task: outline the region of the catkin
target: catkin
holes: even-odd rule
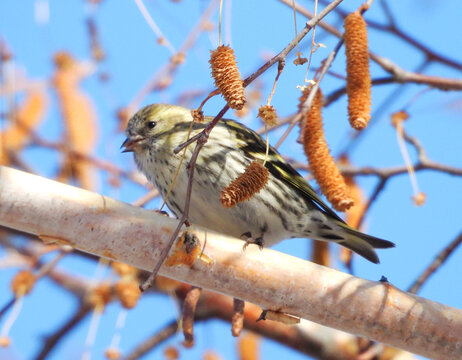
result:
[[[138,283],[135,279],[131,281],[120,281],[115,284],[114,289],[115,293],[120,300],[123,307],[127,309],[131,309],[135,307],[141,295]]]
[[[191,114],[195,122],[202,123],[204,120],[204,115],[202,110],[198,109],[193,109],[192,111],[191,109]]]
[[[264,187],[268,181],[269,175],[269,170],[255,160],[249,164],[244,173],[231,182],[231,184],[221,191],[220,197],[220,201],[223,206],[230,209],[239,203],[250,199]]]
[[[104,306],[108,304],[111,299],[112,294],[111,287],[108,283],[101,283],[91,290],[87,297],[87,302],[92,306],[97,309],[102,310]]]
[[[36,279],[33,273],[27,270],[24,270],[17,273],[14,277],[10,285],[13,292],[17,297],[28,294],[32,289],[35,284]]]
[[[309,162],[311,172],[320,186],[322,192],[335,209],[339,211],[345,211],[353,205],[354,201],[349,195],[344,179],[336,165],[331,155],[326,141],[324,135],[322,120],[322,94],[319,88],[310,109],[306,115],[304,120],[303,139],[304,150]],[[303,104],[309,94],[310,88],[307,88],[303,93],[300,99],[300,104]]]
[[[121,358],[121,354],[120,350],[119,350],[115,348],[110,348],[105,350],[104,354],[106,358],[106,359],[113,360],[117,360]]]
[[[222,94],[224,98],[230,107],[235,110],[239,110],[243,108],[246,102],[243,83],[240,77],[233,49],[228,46],[222,45],[215,50],[211,51],[211,57],[209,61],[211,65],[212,75],[215,81],[215,84]]]
[[[174,248],[171,251],[171,255],[165,260],[164,265],[167,266],[185,265],[191,267],[196,259],[200,256],[201,251],[201,247],[199,241],[197,237],[193,232],[189,231],[185,231],[177,241]]]
[[[112,270],[120,276],[123,277],[133,277],[137,275],[138,273],[138,269],[130,265],[123,263],[115,261],[114,260],[111,264]]]
[[[56,69],[52,81],[59,102],[64,123],[66,142],[69,148],[84,155],[90,154],[96,144],[97,136],[97,124],[96,113],[92,102],[89,96],[81,90],[80,83],[84,76],[81,66],[71,55],[65,52],[58,52],[54,58]],[[96,174],[94,168],[88,161],[68,154],[62,170],[58,178],[61,181],[67,181],[70,174],[77,179],[82,187],[88,189],[93,188],[96,181]]]
[[[233,298],[233,311],[232,318],[231,322],[232,326],[231,332],[234,337],[239,337],[240,334],[243,328],[244,322],[244,313],[245,303],[242,299]]]
[[[316,241],[315,239],[312,243],[312,255],[311,257],[313,262],[317,264],[325,266],[329,266],[330,262],[329,243],[325,241]]]
[[[259,351],[261,340],[260,336],[256,335],[255,333],[249,332],[245,332],[240,338],[237,344],[237,351],[239,355],[239,359],[247,360],[256,359],[261,359]]]
[[[14,121],[11,127],[0,133],[0,164],[5,165],[9,165],[10,163],[9,153],[19,151],[26,144],[32,130],[37,127],[43,118],[47,104],[47,97],[43,92],[35,91],[31,91],[26,96],[22,104],[18,107],[17,111],[14,115]]]
[[[366,127],[370,119],[371,105],[371,81],[369,67],[369,56],[367,34],[366,23],[362,16],[359,12],[353,12],[346,17],[344,24],[345,32],[344,36],[346,53],[346,66],[347,80],[346,87],[348,98],[348,107],[349,119],[351,126],[357,130],[361,130]]]
[[[183,345],[187,348],[191,348],[194,344],[194,319],[197,303],[199,299],[201,292],[201,288],[193,286],[188,290],[183,303],[183,333],[185,339]]]
[[[258,115],[256,115],[262,119],[262,120],[266,125],[271,127],[276,125],[277,123],[277,117],[276,112],[273,106],[271,105],[263,105],[259,107]]]

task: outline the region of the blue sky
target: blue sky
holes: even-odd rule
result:
[[[97,65],[96,72],[82,83],[82,88],[91,98],[96,108],[100,136],[94,154],[129,170],[135,168],[130,154],[119,154],[119,147],[125,136],[117,130],[116,111],[131,102],[142,87],[171,57],[168,48],[157,45],[156,38],[133,1],[103,1],[97,9],[81,0],[49,1],[50,21],[40,23],[34,10],[47,0],[3,0],[0,4],[0,34],[14,53],[15,66],[26,71],[29,79],[48,80],[53,71],[52,54],[59,50],[67,50],[80,60],[90,60],[88,31],[85,22],[88,16],[94,17],[99,33],[99,40],[108,57]],[[377,281],[383,274],[398,288],[406,289],[442,248],[460,233],[461,178],[431,171],[417,172],[419,188],[427,194],[425,206],[415,207],[410,199],[412,192],[408,175],[393,177],[372,207],[366,219],[368,233],[391,240],[397,244],[396,249],[380,251],[381,266],[355,258],[355,269],[358,276]],[[290,8],[276,1],[234,1],[230,13],[225,5],[225,16],[224,39],[231,39],[243,77],[253,72],[270,56],[280,51],[294,36],[293,16]],[[430,159],[462,169],[460,141],[462,93],[431,90],[421,95],[408,109],[411,118],[405,123],[405,130],[423,142]],[[389,2],[396,23],[405,32],[443,56],[462,62],[460,20],[462,1],[404,0]],[[41,337],[51,332],[74,311],[76,305],[71,297],[45,279],[38,284],[32,295],[25,299],[23,310],[12,331],[13,345],[9,350],[0,349],[0,357],[8,356],[13,359],[30,359],[40,346]],[[394,129],[390,124],[389,115],[405,106],[424,86],[391,84],[373,88],[373,110],[377,110],[386,100],[384,111],[374,118],[374,124],[350,154],[351,161],[358,166],[386,167],[403,165]],[[175,103],[182,92],[200,90],[206,93],[213,88],[208,61],[209,51],[217,46],[217,30],[200,35],[196,44],[188,54],[185,64],[178,69],[171,86],[161,92],[151,93],[143,99],[142,105],[157,102]],[[209,3],[205,1],[145,1],[145,5],[171,44],[178,49]],[[147,295],[129,315],[122,339],[121,350],[129,350],[142,339],[177,316],[178,310],[173,301],[165,296]],[[420,295],[458,308],[462,308],[462,289],[460,282],[462,250],[458,249],[421,291]],[[370,50],[388,58],[406,70],[415,71],[423,60],[423,54],[390,33],[369,29]],[[197,326],[197,346],[191,350],[180,350],[184,358],[199,358],[205,348],[213,348],[226,359],[236,358],[235,340],[231,337],[228,324],[211,321]],[[295,112],[300,92],[295,86],[302,85],[306,68],[291,65],[295,53],[291,52],[272,101],[281,117]],[[351,134],[346,117],[346,99],[342,98],[324,110],[326,136],[333,154],[339,154]],[[79,359],[89,324],[88,318],[51,354],[50,359]],[[52,177],[56,171],[57,159],[55,152],[34,149],[24,151],[24,158],[40,175]],[[119,309],[118,305],[112,303],[104,314],[92,358],[99,359],[103,350],[108,346]],[[117,190],[107,184],[107,174],[101,173],[98,191],[127,202],[134,201],[145,192],[143,188],[125,181]],[[58,140],[62,129],[61,120],[53,93],[50,88],[50,106],[46,117],[38,131],[45,139]],[[271,341],[263,340],[262,359],[286,357],[297,360],[306,357]],[[95,262],[69,257],[59,265],[68,271],[82,276],[93,277]],[[316,40],[326,45],[314,54],[312,66],[317,67],[338,41],[319,28]],[[275,249],[298,256],[309,256],[309,243],[304,240],[291,240],[277,245]],[[280,148],[281,152],[306,162],[295,130]],[[426,74],[460,79],[462,72],[435,62],[425,69]],[[2,269],[0,273],[0,306],[10,298],[9,283],[16,269]],[[254,85],[262,88],[262,104],[269,95],[276,70],[272,67]],[[386,24],[380,2],[376,0],[365,18]],[[321,86],[325,95],[343,85],[343,80],[327,75]],[[357,181],[369,196],[379,179],[374,177],[358,177]],[[224,105],[223,99],[216,97],[205,106],[204,113],[213,115]],[[333,72],[344,75],[345,62],[342,49],[331,68]],[[256,129],[260,127],[255,111],[240,121]],[[371,67],[373,79],[387,75],[375,63]],[[341,28],[341,19],[334,13],[325,20]],[[362,3],[346,0],[343,9],[353,10]],[[306,57],[310,36],[299,45]],[[162,347],[145,358],[154,359],[161,357]],[[276,143],[283,130],[271,133],[271,142]],[[168,344],[179,345],[183,338],[178,334]],[[105,72],[110,80],[103,84],[98,77]],[[199,106],[202,96],[192,100],[191,106]],[[297,20],[299,30],[306,20],[298,15]],[[313,1],[304,1],[303,5],[312,11]],[[397,96],[389,97],[399,86],[403,91]],[[408,147],[412,160],[417,159],[414,150]],[[217,25],[218,15],[216,11],[211,19]],[[155,209],[159,203],[153,202],[146,207]],[[6,102],[2,100],[2,113],[6,108]],[[7,127],[0,121],[0,128]]]

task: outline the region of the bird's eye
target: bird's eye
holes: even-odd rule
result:
[[[156,122],[152,121],[150,121],[147,123],[147,127],[150,129],[152,129],[156,126]]]

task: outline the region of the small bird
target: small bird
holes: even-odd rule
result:
[[[239,238],[246,237],[246,241],[268,246],[289,238],[309,238],[317,240],[334,242],[350,249],[374,263],[380,263],[374,248],[389,248],[395,246],[392,242],[364,234],[350,227],[320,199],[314,190],[298,172],[271,147],[266,157],[266,142],[254,131],[235,121],[223,118],[217,123],[197,158],[190,201],[189,220],[193,223],[224,234]],[[156,187],[160,192],[170,209],[177,217],[181,216],[184,208],[188,183],[188,164],[194,149],[194,143],[175,155],[174,149],[196,134],[203,130],[212,117],[205,117],[205,123],[194,122],[190,110],[183,107],[165,104],[152,104],[141,109],[129,120],[126,131],[127,138],[122,145],[124,152],[133,152],[137,166]],[[265,186],[247,201],[242,202],[231,208],[224,207],[220,202],[220,192],[240,175],[252,161],[258,160],[262,162],[267,159],[264,165],[269,170],[269,178]],[[181,163],[178,175],[174,176]],[[184,152],[184,162],[180,162]]]

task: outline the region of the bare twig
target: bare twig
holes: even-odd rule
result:
[[[429,278],[431,276],[440,268],[449,257],[457,248],[462,242],[462,233],[461,233],[450,243],[437,255],[433,261],[422,273],[408,289],[408,292],[413,293],[417,293],[423,285]]]
[[[133,182],[144,187],[147,181],[144,177],[142,177],[135,173],[127,171],[118,167],[109,161],[101,159],[91,155],[86,154],[82,152],[76,150],[70,149],[67,145],[60,142],[54,142],[46,140],[40,137],[36,134],[32,134],[32,145],[38,146],[40,147],[54,149],[58,151],[65,152],[70,155],[74,158],[78,160],[83,160],[87,161],[96,167],[109,173],[115,176],[119,176],[128,179]]]
[[[43,346],[39,353],[36,355],[35,360],[43,360],[47,358],[50,352],[54,349],[56,344],[65,336],[75,328],[75,326],[79,324],[81,320],[87,316],[91,312],[92,306],[80,304],[77,310],[57,331],[51,335],[46,337],[43,343]]]
[[[175,54],[175,49],[173,46],[163,34],[151,16],[149,12],[145,6],[142,0],[134,0],[143,17],[147,23],[153,31],[157,37],[157,40],[160,45],[163,45],[167,47],[172,54]]]
[[[159,192],[157,189],[153,189],[149,191],[141,197],[132,203],[132,205],[137,206],[141,206],[141,207],[145,205],[150,201],[159,196]]]
[[[320,83],[330,67],[338,52],[344,42],[342,37],[329,55],[323,62],[323,64],[319,71],[316,81],[311,90],[307,98],[301,106],[298,115],[298,120],[296,116],[290,125],[279,141],[275,146],[278,147],[288,133],[295,125],[297,121],[301,118],[310,110],[312,103],[319,88]],[[300,132],[300,137],[304,136]]]
[[[6,312],[12,307],[15,301],[15,297],[13,296],[0,310],[0,320]]]
[[[394,22],[392,24],[384,25],[369,19],[368,20],[368,26],[379,30],[389,32],[395,35],[412,46],[424,53],[430,61],[434,61],[439,62],[446,65],[462,71],[462,63],[456,61],[441,55],[436,52],[398,28]],[[336,10],[342,17],[346,17],[349,13],[337,6]],[[322,4],[326,4],[329,2],[326,0],[319,0]],[[288,0],[279,0],[285,2]],[[391,15],[390,11],[387,12]]]
[[[458,79],[453,79],[426,75],[415,72],[406,71],[388,59],[371,52],[369,57],[393,76],[394,82],[405,83],[407,82],[420,84],[424,84],[444,90],[458,90],[462,89],[462,80]],[[394,26],[385,26],[367,19],[368,26],[393,33],[421,51],[425,54],[428,61],[436,61],[455,68],[462,71],[462,64],[438,54]],[[336,28],[324,22],[320,22],[318,25],[337,37],[342,37],[342,32]],[[313,14],[308,10],[300,5],[296,3],[296,10],[309,18],[313,18]],[[344,18],[349,14],[338,7],[335,9]],[[288,6],[292,6],[291,0],[279,0]],[[325,4],[328,1],[320,1]]]
[[[171,78],[181,63],[170,61],[160,69],[136,95],[127,107],[130,114],[133,109],[137,109],[144,98],[155,89],[162,89],[162,83],[166,78],[171,82]],[[176,54],[186,54],[191,49],[199,35],[203,30],[203,23],[212,15],[219,3],[218,0],[211,1],[194,27],[188,35]]]
[[[200,134],[203,134],[197,140],[196,145],[188,165],[189,173],[188,185],[186,193],[184,210],[181,219],[172,235],[168,244],[165,248],[162,249],[159,260],[149,277],[139,288],[144,291],[153,285],[156,276],[161,266],[167,257],[169,252],[181,229],[188,221],[190,202],[192,191],[194,171],[197,158],[201,149],[205,144],[211,131],[215,125],[223,116],[229,108],[227,104],[220,112],[208,125]]]
[[[174,335],[175,335],[178,330],[178,321],[173,320],[153,335],[149,337],[141,343],[126,356],[123,360],[135,360],[140,358],[157,346]]]
[[[358,167],[350,165],[339,165],[342,174],[354,176],[376,176],[385,179],[389,178],[393,176],[407,173],[407,170],[405,166],[396,166],[383,168],[367,167]],[[462,168],[459,168],[448,165],[435,162],[429,159],[425,159],[419,161],[413,165],[415,171],[432,170],[456,176],[462,176]],[[294,168],[309,171],[309,167],[306,163],[298,161],[288,160]]]

